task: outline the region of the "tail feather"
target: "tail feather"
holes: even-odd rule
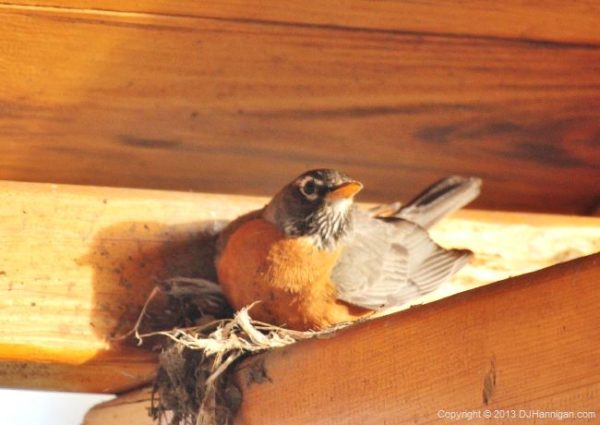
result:
[[[481,179],[473,177],[450,176],[436,183],[426,189],[405,206],[399,208],[393,216],[411,221],[425,228],[429,228],[450,213],[463,207],[477,197],[480,193]]]

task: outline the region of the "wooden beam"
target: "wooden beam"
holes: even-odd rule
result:
[[[329,339],[307,341],[251,358],[237,368],[236,381],[242,391],[243,401],[235,424],[381,424],[448,423],[453,415],[476,415],[474,423],[487,423],[485,416],[487,411],[502,424],[549,423],[539,416],[539,412],[588,412],[589,424],[600,416],[600,308],[600,292],[596,289],[600,276],[600,253],[514,278],[352,327]],[[95,407],[87,415],[84,425],[152,424],[146,413],[148,396],[138,392],[135,406],[124,397]],[[267,379],[259,383],[251,377],[258,367]],[[127,408],[127,419],[111,420],[123,411]],[[466,423],[468,417],[455,418],[459,423]],[[523,415],[538,414],[528,420]]]
[[[138,315],[142,304],[157,280],[178,276],[214,278],[211,245],[206,237],[206,230],[215,230],[222,222],[264,205],[266,199],[233,196],[6,182],[0,182],[0,366],[0,386],[117,393],[140,385],[154,376],[155,356],[140,349],[115,343],[111,338],[130,329]],[[437,241],[449,247],[472,248],[477,254],[474,263],[463,270],[452,284],[428,298],[434,299],[517,274],[523,273],[600,250],[600,218],[543,216],[467,211],[439,224],[432,232]]]
[[[147,387],[142,389],[131,391],[105,403],[100,404],[91,409],[85,417],[83,425],[122,425],[155,425],[148,415],[148,407],[150,407],[152,395],[151,389]]]
[[[431,5],[426,2],[340,2],[327,6],[320,2],[182,2],[146,1],[130,2],[32,1],[50,8],[0,3],[0,17],[3,82],[0,97],[0,179],[207,191],[270,195],[287,179],[309,167],[328,166],[340,168],[366,182],[365,200],[407,199],[414,190],[453,172],[484,176],[487,188],[475,205],[479,208],[587,214],[598,197],[599,151],[592,142],[600,131],[600,52],[596,27],[598,8],[584,1],[534,4],[515,0],[491,7],[475,0]]]
[[[536,42],[600,44],[600,36],[597,30],[598,6],[589,1],[577,0],[566,4],[559,1],[541,3],[526,3],[516,0],[506,0],[493,6],[481,0],[439,0],[434,5],[420,2],[373,2],[361,0],[337,0],[333,2],[310,0],[299,2],[276,0],[233,0],[225,2],[219,0],[166,2],[159,0],[132,1],[114,0],[13,0],[1,3],[13,8],[19,5],[40,9],[51,7],[74,11],[80,10],[89,13],[133,13],[220,19],[285,25],[328,26],[348,30],[364,29],[392,33],[396,32],[478,37],[487,38],[493,37]]]
[[[32,342],[24,341],[10,345],[4,342],[5,335],[0,346],[0,387],[11,388],[68,391],[77,392],[111,393],[123,392],[152,382],[155,376],[157,359],[154,353],[138,349],[114,346],[96,350],[86,347],[85,358],[70,346],[68,338],[75,339],[74,335],[67,335],[54,344],[64,344],[55,348],[39,345],[43,335],[37,335]],[[79,344],[92,346],[91,342],[82,337]],[[49,315],[46,320],[56,323],[56,317]],[[42,354],[43,360],[39,358],[35,354]],[[31,326],[28,322],[24,327]],[[6,315],[2,314],[3,321]],[[37,349],[38,353],[33,352]]]
[[[137,386],[151,379],[155,371],[155,356],[148,352],[119,344],[110,339],[131,329],[143,303],[158,279],[169,277],[211,275],[212,257],[203,233],[221,219],[231,219],[243,211],[258,207],[260,200],[248,198],[130,190],[0,182],[0,310],[0,386],[113,393]]]

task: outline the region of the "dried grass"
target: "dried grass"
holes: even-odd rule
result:
[[[141,344],[146,337],[165,336],[170,342],[160,355],[160,368],[155,382],[153,401],[150,414],[159,424],[180,425],[224,425],[230,423],[241,401],[239,390],[232,384],[228,372],[235,363],[246,356],[275,348],[284,347],[302,340],[318,337],[328,337],[349,324],[341,324],[323,331],[300,332],[279,327],[253,320],[250,315],[252,305],[242,309],[229,318],[218,320],[206,320],[213,315],[205,315],[199,325],[162,331],[138,333],[148,305],[160,290],[174,297],[193,294],[198,295],[200,303],[210,301],[211,308],[222,306],[224,299],[219,286],[203,279],[184,279],[178,278],[156,288],[148,298],[132,332]]]

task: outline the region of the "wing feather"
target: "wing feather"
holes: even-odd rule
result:
[[[466,263],[470,255],[469,251],[453,250],[446,250],[435,243],[424,229],[414,223],[398,218],[375,219],[365,212],[357,210],[354,219],[355,225],[344,252],[333,271],[332,279],[336,284],[339,299],[358,306],[373,309],[402,305],[419,296],[434,290],[447,280]]]

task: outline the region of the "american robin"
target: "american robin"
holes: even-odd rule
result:
[[[364,187],[361,183],[336,170],[320,169],[306,172],[281,189],[264,208],[246,214],[231,222],[221,233],[218,240],[216,264],[219,282],[228,301],[236,310],[258,301],[251,313],[254,319],[297,330],[319,330],[340,322],[355,320],[377,309],[400,305],[435,289],[446,281],[468,261],[470,251],[444,249],[431,240],[426,229],[449,213],[463,206],[478,195],[481,181],[477,178],[449,177],[431,186],[403,208],[399,203],[382,206],[369,212],[353,206],[354,196]]]

